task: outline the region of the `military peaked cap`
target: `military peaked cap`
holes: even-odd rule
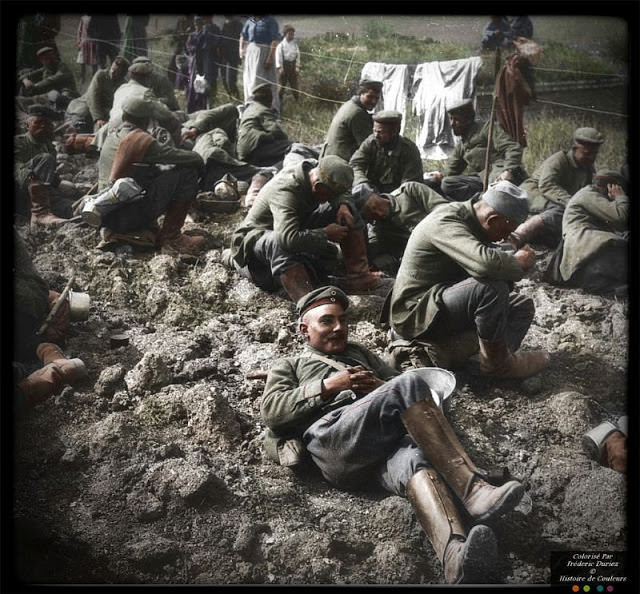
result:
[[[329,285],[315,289],[311,291],[299,299],[296,305],[298,316],[301,317],[310,310],[316,307],[327,304],[338,303],[346,310],[349,306],[350,302],[348,296],[338,287]]]
[[[152,114],[152,107],[149,102],[139,97],[129,97],[124,100],[122,104],[122,111],[134,117],[150,117]]]
[[[152,64],[149,62],[138,62],[133,64],[128,68],[128,72],[140,75],[146,75],[151,74],[153,70]]]
[[[373,120],[377,122],[384,123],[400,123],[402,119],[402,115],[400,112],[391,110],[383,110],[373,115]]]
[[[46,106],[42,105],[32,105],[28,107],[27,112],[30,116],[42,117],[47,118],[51,120],[57,120],[62,119],[63,115]]]
[[[463,98],[465,99],[452,101],[447,107],[447,113],[452,114],[457,112],[461,113],[464,112],[475,113],[475,110],[473,106],[473,98]]]
[[[318,165],[320,182],[328,187],[337,195],[341,194],[351,189],[353,183],[354,175],[353,170],[347,161],[335,155],[331,155],[321,158]]]
[[[587,127],[583,127],[576,130],[574,134],[574,140],[580,142],[584,143],[601,144],[604,142],[604,136],[594,128]]]

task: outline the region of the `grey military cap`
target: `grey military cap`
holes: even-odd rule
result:
[[[360,87],[378,90],[382,90],[383,84],[381,81],[366,79],[362,79],[359,83]]]
[[[27,112],[30,116],[43,117],[52,120],[59,120],[63,118],[62,114],[60,114],[54,110],[46,106],[36,104],[28,107]]]
[[[151,62],[137,62],[139,63],[134,63],[128,68],[128,72],[140,75],[147,75],[151,73],[153,69]]]
[[[604,136],[599,132],[595,129],[590,127],[585,127],[579,128],[574,132],[574,140],[580,142],[584,143],[601,144],[604,142]]]
[[[609,169],[599,169],[596,173],[594,177],[594,181],[598,181],[600,180],[608,184],[614,184],[622,186],[626,190],[628,181],[620,171]]]
[[[136,57],[133,61],[132,64],[145,63],[151,63],[151,59],[146,56],[138,56],[140,57]]]
[[[347,161],[335,155],[330,155],[320,159],[318,164],[319,178],[321,182],[332,190],[336,195],[341,194],[351,189],[353,182],[354,175],[353,170]]]
[[[402,118],[402,114],[400,112],[392,110],[383,110],[373,115],[373,120],[377,122],[384,123],[393,123],[397,124],[401,122]]]
[[[150,117],[152,114],[152,105],[147,101],[139,97],[128,97],[122,102],[122,111],[134,117]]]
[[[311,291],[299,299],[296,305],[298,316],[301,317],[307,312],[315,307],[327,304],[337,303],[341,304],[344,310],[348,309],[350,302],[348,296],[338,287],[329,285],[315,289]]]
[[[271,83],[266,82],[268,83],[262,83],[256,86],[252,89],[252,94],[253,96],[260,95],[265,95],[273,92],[271,87]]]
[[[527,219],[529,212],[529,206],[526,191],[506,180],[502,180],[490,186],[482,196],[482,200],[503,216],[515,222],[519,225]]]
[[[475,110],[473,106],[473,98],[465,98],[460,100],[454,100],[447,104],[447,113],[452,114],[458,112],[464,112],[475,113]]]
[[[54,48],[48,46],[44,46],[46,47],[43,47],[36,52],[36,56],[38,56],[38,57],[47,52],[54,51],[55,51]]]

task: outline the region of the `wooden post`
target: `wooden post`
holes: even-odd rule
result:
[[[485,161],[483,185],[483,191],[486,191],[488,187],[490,160],[490,156],[493,139],[493,129],[496,104],[496,95],[495,86],[500,65],[500,48],[497,46],[496,51],[494,67],[494,88],[489,123],[487,145],[485,157]]]

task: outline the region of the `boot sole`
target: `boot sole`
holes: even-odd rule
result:
[[[464,553],[462,561],[462,575],[459,583],[464,584],[487,584],[492,582],[496,570],[498,558],[498,547],[494,533],[488,526],[479,525],[472,528],[469,533],[465,542]]]
[[[489,522],[513,510],[518,505],[524,494],[524,486],[520,483],[514,481],[510,489],[506,490],[493,506],[479,516],[472,516],[475,522]]]
[[[462,575],[459,583],[473,584],[486,583],[492,583],[496,572],[497,564],[497,542],[494,533],[488,526],[482,525],[476,525],[469,532],[465,544],[464,553],[462,563]]]

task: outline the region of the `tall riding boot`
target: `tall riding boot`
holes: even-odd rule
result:
[[[73,385],[79,380],[87,376],[87,372],[85,364],[81,359],[77,358],[70,359],[65,356],[60,347],[53,343],[40,343],[36,350],[36,354],[45,366],[52,363],[58,367],[62,375],[62,378],[65,384]]]
[[[480,369],[483,374],[501,378],[524,378],[534,375],[543,369],[549,363],[550,357],[546,351],[538,350],[512,353],[505,340],[490,341],[479,338],[480,352]]]
[[[489,583],[497,561],[497,546],[494,534],[490,528],[484,525],[476,525],[467,533],[457,507],[447,486],[432,468],[419,470],[407,483],[407,496],[418,520],[442,565],[446,583]]]
[[[477,333],[475,330],[471,330],[432,339],[424,339],[425,349],[434,366],[447,369],[456,369],[465,364],[468,359],[477,353],[479,349]]]
[[[344,288],[347,293],[353,293],[366,292],[376,288],[379,284],[383,273],[377,272],[372,272],[369,268],[366,240],[363,230],[355,229],[351,229],[348,233],[346,238],[340,243],[347,276],[344,283]]]
[[[313,290],[313,286],[309,275],[306,268],[303,264],[298,264],[280,275],[280,282],[294,304],[303,296]]]
[[[50,189],[48,185],[35,182],[31,182],[28,189],[31,203],[31,227],[33,231],[40,225],[47,227],[53,227],[61,225],[68,222],[67,219],[60,218],[52,214],[50,207]]]
[[[180,233],[190,206],[190,201],[175,201],[170,204],[164,218],[163,225],[158,235],[157,242],[161,249],[161,253],[173,255],[180,254],[184,254],[196,256],[201,254],[206,246],[206,239],[201,236],[188,236]]]
[[[545,223],[541,216],[536,214],[532,216],[522,223],[509,235],[508,240],[514,247],[516,250],[533,241],[537,238],[540,232],[544,229]]]
[[[402,420],[410,435],[433,467],[445,480],[454,493],[460,500],[471,517],[477,522],[488,521],[511,510],[518,504],[524,493],[523,485],[514,479],[498,487],[489,484],[480,477],[476,466],[469,457],[442,412],[434,402],[432,398],[428,397],[409,407],[402,415]]]

